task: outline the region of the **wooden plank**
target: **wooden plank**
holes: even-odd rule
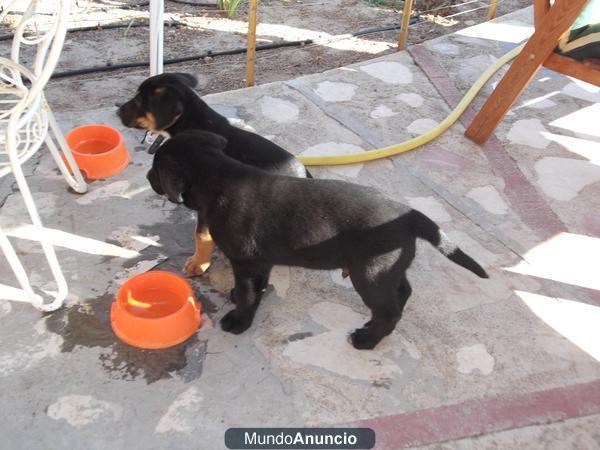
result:
[[[592,65],[587,64],[584,62],[578,61],[568,57],[557,54],[552,54],[544,63],[545,67],[568,76],[570,76],[600,87],[600,69]]]
[[[247,50],[246,78],[247,82],[247,86],[252,86],[255,84],[255,80],[254,76],[255,72],[256,46],[256,32],[257,22],[258,0],[250,0],[249,4],[250,8],[249,10],[248,25]]]
[[[541,23],[520,54],[515,60],[508,71],[488,99],[465,133],[468,138],[480,144],[486,141],[499,122],[509,109],[528,83],[555,48],[559,39],[572,24],[586,4],[588,0],[557,0],[549,12],[545,15]]]
[[[550,4],[549,0],[534,0],[534,25],[537,30],[539,25],[540,25],[543,18],[546,15],[550,8]]]
[[[399,51],[405,49],[407,40],[408,32],[412,10],[413,0],[404,0],[404,5],[400,31],[398,39],[398,45],[397,50]]]

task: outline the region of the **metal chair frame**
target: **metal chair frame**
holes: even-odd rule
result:
[[[28,302],[42,311],[52,311],[61,307],[68,293],[68,287],[53,246],[48,240],[31,192],[21,166],[38,151],[45,143],[65,180],[78,193],[86,192],[87,186],[73,158],[72,154],[44,97],[43,91],[59,59],[66,33],[71,0],[55,0],[56,6],[54,20],[46,30],[40,31],[36,20],[38,0],[30,0],[15,30],[10,58],[0,57],[0,177],[13,174],[33,226],[39,229],[40,244],[57,286],[57,292],[43,294],[34,292],[24,267],[7,236],[0,230],[0,246],[19,284],[19,288],[0,284],[0,299]],[[20,63],[21,48],[26,45],[36,46],[34,62],[29,68]],[[0,16],[1,22],[17,0],[11,0]],[[66,166],[60,151],[72,169]]]

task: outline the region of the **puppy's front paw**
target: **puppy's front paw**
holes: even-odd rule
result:
[[[241,334],[251,326],[252,320],[248,320],[243,318],[241,319],[236,315],[235,310],[232,310],[223,317],[220,322],[222,330],[228,332],[235,334]]]
[[[207,271],[211,264],[210,258],[207,260],[203,258],[199,258],[195,254],[187,259],[183,269],[184,274],[189,277],[203,275]]]
[[[352,345],[357,349],[372,349],[376,346],[380,339],[374,339],[371,330],[368,328],[360,328],[351,333],[350,338]]]

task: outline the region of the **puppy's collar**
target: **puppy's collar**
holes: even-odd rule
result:
[[[154,132],[147,131],[144,137],[144,141],[145,141],[151,144],[148,150],[148,154],[154,154],[162,144],[166,140],[170,138],[170,135],[166,132],[162,131],[157,133],[152,133]]]

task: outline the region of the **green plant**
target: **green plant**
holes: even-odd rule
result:
[[[226,12],[227,17],[231,19],[236,15],[237,11],[240,7],[243,4],[244,0],[217,0],[217,6],[222,10]]]

